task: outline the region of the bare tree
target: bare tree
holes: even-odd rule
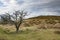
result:
[[[3,24],[7,24],[8,22],[8,15],[4,14],[2,15],[0,15],[1,20],[0,18],[1,22],[0,23]]]
[[[16,11],[11,15],[8,13],[6,13],[6,17],[5,18],[2,16],[1,16],[5,21],[5,19],[9,22],[14,24],[16,29],[16,32],[20,31],[19,30],[19,28],[21,25],[25,16],[27,16],[27,12],[23,11]]]

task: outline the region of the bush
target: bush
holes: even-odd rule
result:
[[[49,19],[51,20],[45,20],[47,24],[56,24],[58,22],[53,21],[55,20]]]

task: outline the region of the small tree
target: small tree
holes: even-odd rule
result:
[[[7,24],[9,19],[8,16],[9,15],[4,14],[2,15],[0,15],[1,19],[0,20],[1,20],[1,24]]]
[[[20,27],[22,23],[24,18],[27,14],[27,12],[21,11],[16,11],[11,15],[8,13],[6,13],[6,17],[1,16],[4,20],[7,19],[7,22],[12,23],[15,25],[16,31],[17,33],[19,31],[19,27]]]

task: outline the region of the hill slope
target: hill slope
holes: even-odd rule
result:
[[[55,26],[60,27],[60,16],[39,16],[37,17],[30,18],[25,20],[25,26],[33,26],[37,25],[42,26],[52,26],[52,28],[54,24],[55,25],[54,28]]]
[[[60,16],[58,16],[56,17],[56,16],[54,17],[55,16],[51,17],[51,16],[39,16],[39,17],[30,18],[23,21],[26,21],[26,25],[24,25],[24,26],[27,26],[27,27],[24,27],[25,29],[20,30],[20,32],[17,33],[15,31],[12,30],[13,26],[12,25],[2,25],[2,26],[0,25],[0,40],[60,40],[60,29],[40,29],[40,28],[49,28],[49,27],[52,28],[52,27],[59,28],[60,27],[60,22],[59,22],[60,20],[59,18],[60,18]],[[4,27],[12,27],[10,29],[3,29]],[[58,18],[58,19],[57,19]],[[23,25],[22,25],[23,26]],[[4,27],[3,26],[4,26]],[[29,26],[30,26],[30,27]],[[32,26],[32,27],[31,27]],[[3,28],[2,27],[3,27]],[[28,27],[28,28],[27,28]],[[36,28],[35,27],[36,27]],[[26,29],[26,30],[25,30]]]

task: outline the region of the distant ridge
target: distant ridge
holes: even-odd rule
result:
[[[60,16],[54,15],[40,15],[42,16],[37,16],[29,18],[27,19],[39,19],[37,18],[42,19],[50,19],[48,18],[52,19],[50,18],[55,19],[60,19]]]

